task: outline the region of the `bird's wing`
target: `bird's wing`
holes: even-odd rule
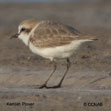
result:
[[[32,35],[31,34],[30,40],[34,45],[34,46],[42,48],[46,47],[45,48],[60,46],[68,44],[72,41],[78,39],[80,39],[79,35],[80,36],[79,32],[75,29],[71,27],[63,25],[64,24],[57,23],[50,21],[45,21],[39,25],[35,30]]]

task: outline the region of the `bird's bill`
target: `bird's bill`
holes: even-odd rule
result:
[[[18,38],[19,34],[18,33],[10,37],[10,39],[17,38]]]

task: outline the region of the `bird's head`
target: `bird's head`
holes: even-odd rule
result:
[[[32,19],[28,20],[24,20],[23,22],[21,22],[18,28],[18,32],[11,37],[11,39],[14,38],[18,38],[22,40],[23,40],[23,41],[27,46],[28,44],[29,37],[31,32],[34,28],[39,22],[39,21]]]

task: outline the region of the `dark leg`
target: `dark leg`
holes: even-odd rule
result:
[[[42,85],[38,88],[41,89],[45,87],[47,88],[47,84],[49,80],[56,70],[57,67],[55,62],[53,61],[54,68],[52,72],[48,78],[43,85]]]
[[[65,77],[70,67],[70,61],[68,57],[67,60],[67,68],[63,76],[58,85],[50,87],[45,86],[47,87],[45,88],[60,88]]]

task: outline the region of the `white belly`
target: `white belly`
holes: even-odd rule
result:
[[[35,47],[31,42],[29,45],[29,47],[33,53],[37,54],[45,58],[47,58],[51,60],[58,58],[67,58],[73,55],[74,53],[78,48],[81,44],[82,43],[87,41],[81,40],[74,40],[76,41],[72,41],[70,44],[62,46],[58,46],[53,48],[39,48]]]

